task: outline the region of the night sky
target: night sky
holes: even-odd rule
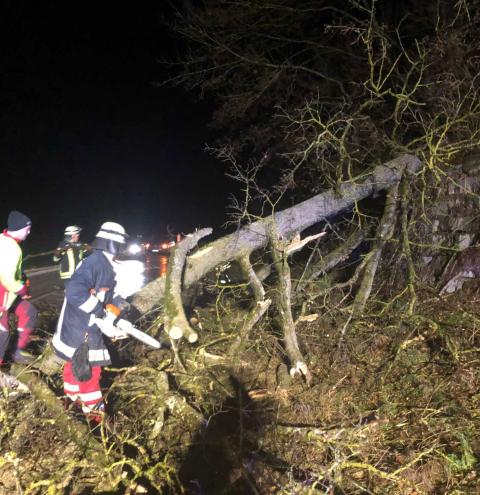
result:
[[[64,226],[77,223],[85,228],[81,238],[87,241],[92,239],[100,224],[107,220],[121,222],[130,233],[162,238],[169,228],[174,232],[187,233],[197,227],[211,226],[219,228],[226,219],[227,196],[233,185],[224,175],[224,167],[203,152],[203,146],[214,138],[207,126],[210,115],[208,103],[200,103],[178,88],[158,87],[154,83],[165,79],[167,69],[157,60],[172,55],[176,41],[169,38],[160,19],[162,2],[129,4],[97,2],[31,2],[27,9],[21,2],[7,1],[3,4],[0,25],[2,36],[1,64],[1,135],[0,158],[2,166],[0,223],[4,229],[9,210],[17,209],[29,215],[33,222],[32,232],[24,247],[27,252],[55,247],[62,237]]]

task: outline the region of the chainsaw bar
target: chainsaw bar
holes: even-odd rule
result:
[[[158,349],[161,347],[161,343],[157,340],[149,335],[132,326],[128,329],[123,329],[127,334],[148,345],[154,348]]]

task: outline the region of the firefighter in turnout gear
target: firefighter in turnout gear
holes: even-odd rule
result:
[[[31,297],[28,292],[28,281],[22,271],[22,252],[19,243],[25,240],[31,231],[31,220],[21,212],[13,210],[9,213],[7,227],[0,236],[0,364],[3,364],[3,359],[9,343],[9,314],[14,312],[17,319],[17,326],[18,338],[13,356],[15,362],[26,364],[32,361],[32,356],[25,351],[36,322],[37,310],[29,300]]]
[[[56,354],[66,361],[63,374],[64,382],[64,392],[69,399],[80,402],[89,419],[97,422],[101,421],[105,407],[100,386],[101,368],[111,363],[109,352],[104,341],[104,335],[112,339],[126,338],[127,334],[121,330],[122,325],[131,325],[129,322],[119,317],[119,308],[124,307],[126,301],[116,292],[115,269],[115,259],[126,239],[125,229],[119,223],[105,222],[101,227],[91,245],[93,252],[80,263],[67,285],[63,304],[52,343]],[[86,364],[88,373],[84,375]],[[78,364],[83,358],[85,363]]]
[[[84,258],[87,250],[85,244],[79,242],[81,228],[75,225],[67,226],[64,232],[64,238],[60,243],[54,253],[53,258],[54,262],[59,263],[59,273],[60,279],[64,286],[70,279],[73,273],[82,259]]]

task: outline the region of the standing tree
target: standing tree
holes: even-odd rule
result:
[[[340,240],[363,231],[362,239],[378,223],[369,259],[360,264],[348,288],[360,281],[361,292],[356,296],[353,313],[360,316],[373,287],[377,268],[385,268],[382,259],[392,257],[397,261],[388,268],[392,281],[385,295],[407,287],[409,313],[414,311],[418,281],[431,281],[445,262],[444,247],[454,247],[462,230],[469,230],[471,243],[480,223],[476,217],[466,222],[460,211],[456,211],[442,231],[439,218],[452,206],[446,187],[460,187],[466,176],[464,165],[480,145],[479,57],[479,1],[475,0],[454,3],[442,0],[435,3],[403,2],[395,5],[377,0],[355,1],[311,0],[300,3],[294,0],[264,1],[205,0],[200,6],[190,6],[178,11],[171,28],[185,40],[187,48],[175,63],[175,71],[166,83],[175,84],[213,98],[216,104],[211,121],[221,137],[209,150],[231,165],[232,176],[244,183],[245,198],[235,203],[237,223],[247,226],[261,217],[272,215],[293,202],[329,189],[337,191],[370,171],[372,166],[387,161],[398,154],[409,153],[420,158],[423,166],[413,175],[409,175],[387,200],[381,220],[383,195],[371,211],[358,201],[336,230]],[[331,265],[350,254],[331,235],[327,244],[342,252]],[[479,185],[472,177],[464,191],[473,199]],[[309,273],[320,273],[323,260],[310,260]]]

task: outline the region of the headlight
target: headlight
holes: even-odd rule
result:
[[[131,254],[137,254],[141,252],[141,248],[140,245],[136,244],[133,244],[129,246],[128,251]]]

